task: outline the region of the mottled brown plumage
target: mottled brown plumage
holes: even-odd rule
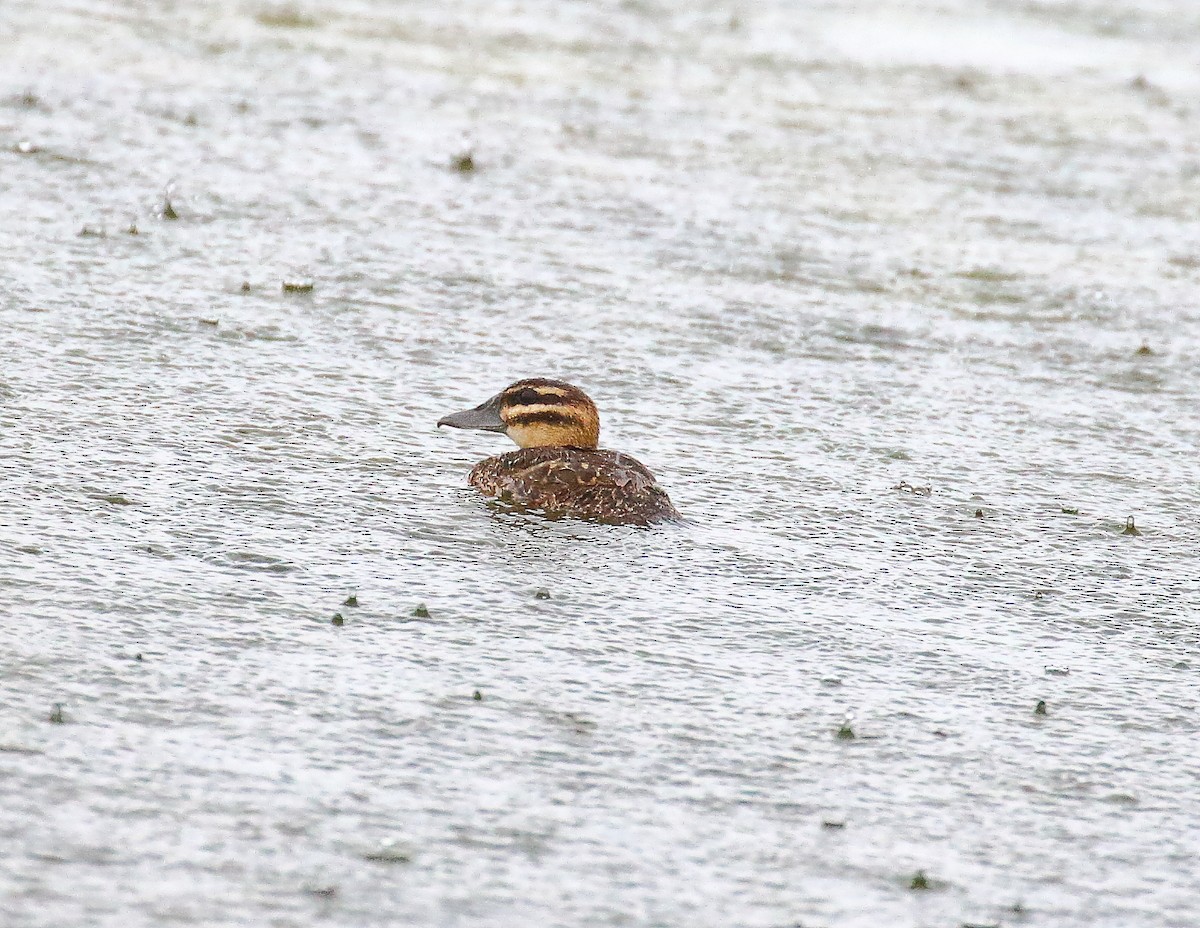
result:
[[[650,471],[633,458],[618,452],[598,449],[599,419],[595,405],[580,389],[563,382],[538,378],[518,381],[480,406],[442,418],[437,424],[504,432],[522,448],[481,461],[472,471],[468,481],[481,492],[521,507],[541,510],[550,515],[568,516],[615,524],[646,525],[680,518],[665,492],[658,487]]]
[[[644,525],[678,519],[679,515],[649,470],[632,457],[615,451],[554,446],[541,446],[521,449],[483,460],[470,472],[469,483],[485,494],[519,506],[540,509],[546,512],[611,523]]]

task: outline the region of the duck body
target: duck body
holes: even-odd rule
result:
[[[613,524],[647,525],[681,518],[647,467],[628,455],[598,448],[599,418],[595,405],[583,391],[563,381],[536,378],[516,382],[478,407],[444,417],[437,425],[503,432],[521,448],[482,461],[470,472],[469,483],[485,494],[524,508],[543,510],[547,515],[572,517]]]
[[[551,515],[565,515],[594,521],[617,524],[648,525],[680,518],[665,491],[658,486],[652,473],[636,459],[616,451],[558,446],[542,446],[515,450],[482,461],[470,472],[469,483],[484,494],[523,507],[542,510]]]

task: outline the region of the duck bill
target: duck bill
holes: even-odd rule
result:
[[[499,394],[479,406],[443,417],[437,423],[438,427],[447,426],[456,428],[506,432],[507,426],[500,415],[501,396]]]

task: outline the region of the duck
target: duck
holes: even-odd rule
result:
[[[545,378],[520,379],[478,406],[440,418],[436,426],[502,432],[520,447],[479,462],[471,471],[467,482],[482,493],[524,509],[540,510],[548,516],[577,518],[603,523],[647,526],[658,523],[679,521],[681,517],[649,469],[629,455],[599,447],[600,420],[597,406],[583,390],[564,381]]]

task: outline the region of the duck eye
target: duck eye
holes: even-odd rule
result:
[[[540,402],[541,397],[537,390],[530,388],[524,388],[516,394],[514,398],[517,403],[523,405],[534,405]]]

